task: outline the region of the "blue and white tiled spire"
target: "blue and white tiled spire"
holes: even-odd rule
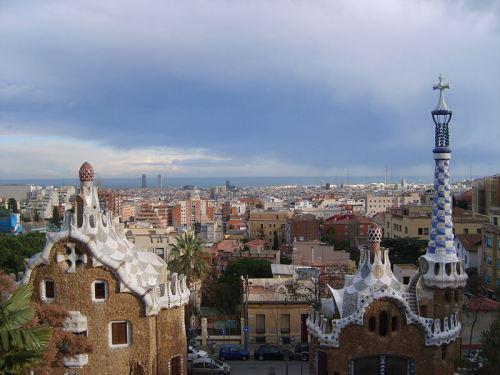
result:
[[[449,165],[451,157],[451,151],[449,141],[449,124],[452,116],[452,112],[447,105],[444,98],[444,90],[450,88],[441,75],[438,84],[434,85],[434,90],[439,90],[440,94],[437,107],[431,112],[435,127],[435,147],[433,151],[435,163],[434,184],[434,195],[430,235],[427,252],[420,260],[420,270],[423,274],[424,282],[429,286],[437,286],[442,288],[455,286],[463,286],[467,277],[464,271],[462,262],[458,259],[454,245],[454,240],[452,216],[452,200],[450,188],[450,182]]]
[[[432,112],[432,116],[436,126],[435,135],[435,147],[433,151],[435,162],[434,185],[434,197],[432,213],[432,222],[428,250],[428,254],[444,255],[449,254],[455,254],[452,215],[452,199],[450,189],[449,163],[451,158],[451,150],[449,147],[449,123],[453,112],[448,107],[444,99],[444,90],[449,89],[449,85],[443,81],[443,77],[440,75],[438,84],[433,86],[434,90],[440,90],[439,102],[436,108]]]

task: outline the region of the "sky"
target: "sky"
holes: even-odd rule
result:
[[[434,131],[430,111],[436,106],[438,94],[431,89],[440,73],[452,85],[445,98],[454,112],[451,126],[452,174],[482,176],[500,172],[500,1],[420,0],[186,0],[180,1],[154,0],[0,1],[0,179],[74,177],[83,161],[89,161],[100,175],[110,177],[139,177],[142,173],[198,177],[225,176],[384,176],[386,167],[399,176],[432,176],[434,165],[432,157]]]

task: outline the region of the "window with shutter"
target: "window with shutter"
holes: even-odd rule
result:
[[[123,321],[118,322],[111,322],[111,346],[117,346],[122,347],[130,345],[129,322]]]
[[[263,314],[256,314],[256,333],[265,333],[265,315]]]
[[[104,281],[95,281],[93,284],[93,296],[95,301],[103,301],[107,299],[107,283]]]
[[[290,333],[290,314],[281,314],[281,333]]]

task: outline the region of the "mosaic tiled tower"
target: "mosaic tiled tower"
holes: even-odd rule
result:
[[[449,87],[440,76],[439,83],[433,87],[440,90],[439,104],[431,113],[436,126],[436,141],[434,150],[435,168],[435,191],[431,231],[427,253],[419,258],[419,271],[410,280],[408,284],[401,283],[392,273],[388,249],[381,247],[382,230],[376,225],[369,226],[367,243],[360,246],[360,258],[358,269],[354,275],[345,275],[344,286],[340,289],[329,288],[330,296],[321,300],[321,308],[312,307],[307,322],[310,339],[310,375],[406,374],[410,375],[431,374],[454,374],[455,362],[460,353],[461,309],[463,302],[463,287],[467,279],[462,262],[457,256],[453,244],[453,231],[449,173],[449,163],[451,156],[449,145],[449,125],[452,113],[445,103],[443,90]]]
[[[441,75],[438,84],[434,85],[434,90],[439,90],[440,94],[437,107],[431,112],[435,127],[435,147],[433,151],[435,163],[434,186],[434,195],[430,235],[427,253],[420,259],[420,270],[423,274],[424,285],[442,288],[464,286],[467,278],[463,268],[463,263],[458,259],[454,245],[454,239],[452,217],[452,199],[450,189],[450,178],[449,165],[451,157],[449,126],[452,115],[452,111],[447,105],[444,98],[444,90],[449,89],[449,85],[445,83]]]

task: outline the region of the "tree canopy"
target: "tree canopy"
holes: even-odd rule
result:
[[[381,245],[382,246],[390,249],[389,253],[389,257],[392,264],[412,264],[417,265],[419,257],[425,254],[426,249],[428,242],[427,240],[423,240],[416,238],[402,238],[396,239],[386,238],[382,240]]]
[[[203,277],[209,269],[208,257],[203,248],[203,244],[192,234],[184,233],[177,237],[177,242],[173,247],[170,253],[170,260],[168,264],[171,271],[186,275],[188,284],[190,284],[194,281],[202,279]]]
[[[250,278],[263,278],[272,277],[270,262],[264,259],[248,258],[239,258],[230,263],[218,280],[211,280],[205,284],[204,293],[204,304],[210,307],[216,308],[222,312],[232,314],[237,313],[241,302],[242,285],[241,278],[248,276]]]
[[[42,250],[45,242],[45,234],[32,232],[25,235],[21,235],[15,236],[10,234],[0,233],[0,269],[4,270],[4,272],[8,274],[12,273],[16,274],[25,270],[24,259],[29,258]]]
[[[499,315],[495,320],[488,331],[483,332],[481,342],[481,358],[483,361],[483,366],[480,370],[481,374],[500,374],[500,317]]]

